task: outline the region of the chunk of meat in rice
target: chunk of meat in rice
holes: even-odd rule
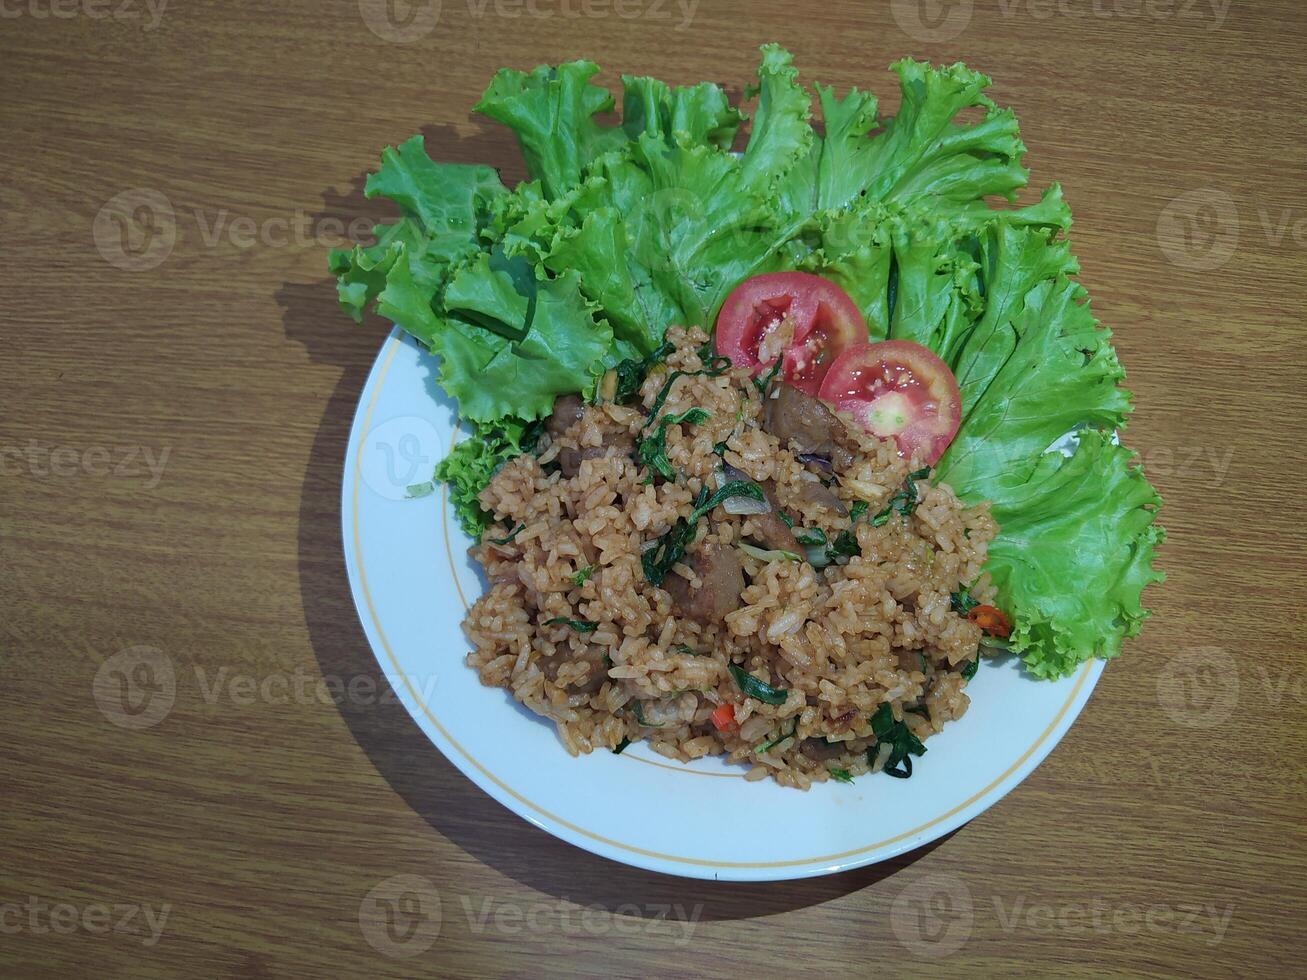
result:
[[[694,589],[690,581],[674,573],[665,578],[663,587],[671,596],[678,613],[703,624],[721,623],[726,615],[741,607],[745,584],[742,566],[736,549],[712,542],[706,545],[687,562],[703,585]]]
[[[835,471],[841,471],[851,465],[854,455],[838,439],[845,425],[823,402],[788,384],[781,384],[766,401],[762,428],[799,453],[829,458]]]

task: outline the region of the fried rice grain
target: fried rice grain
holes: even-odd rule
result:
[[[524,706],[552,721],[573,756],[643,740],[654,752],[682,762],[718,754],[747,767],[747,780],[772,777],[784,786],[806,789],[814,782],[877,771],[885,765],[890,746],[878,744],[870,720],[885,703],[914,736],[924,740],[964,714],[969,704],[962,669],[978,656],[982,630],[954,610],[951,595],[966,587],[982,603],[993,597],[981,570],[996,527],[986,505],[965,507],[948,486],[915,479],[916,509],[873,522],[916,469],[888,442],[841,423],[837,437],[854,461],[835,473],[798,459],[802,449],[764,429],[764,398],[747,371],[705,372],[702,330],[673,327],[666,334],[674,349],[663,367],[645,379],[638,405],[590,404],[566,430],[504,465],[481,494],[481,505],[496,518],[472,551],[491,584],[462,624],[474,650],[467,658],[484,684],[506,688]],[[844,531],[856,538],[857,554],[820,569],[798,555],[741,546],[760,539],[760,516],[728,514],[720,505],[699,522],[697,535],[659,587],[649,582],[641,561],[644,551],[691,513],[700,490],[720,486],[724,462],[757,483],[807,538],[834,542]],[[673,371],[687,372],[673,380],[657,418],[699,408],[709,414],[703,422],[668,425],[664,454],[679,476],[674,482],[655,478],[630,452]],[[745,585],[721,618],[687,615],[683,603],[710,587],[699,570],[713,554],[738,563]],[[729,668],[732,663],[785,696],[775,705],[746,695]],[[559,455],[580,450],[580,465],[570,478],[558,466]],[[735,723],[719,730],[712,713],[729,704]]]

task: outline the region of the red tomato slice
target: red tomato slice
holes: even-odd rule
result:
[[[890,341],[873,344],[862,344],[845,348],[827,372],[818,396],[851,416],[878,437],[896,439],[902,456],[917,459],[924,465],[933,465],[943,454],[955,436],[960,425],[961,403],[957,382],[947,365],[926,347],[910,341]]]
[[[780,345],[784,378],[792,385],[816,397],[829,366],[847,346],[867,340],[866,322],[853,300],[835,283],[816,275],[795,272],[760,275],[744,282],[730,294],[719,313],[715,333],[717,353],[730,358],[734,366],[751,368],[756,375],[773,367]]]

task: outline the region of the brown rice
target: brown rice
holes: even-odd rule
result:
[[[554,722],[565,747],[573,756],[641,739],[662,756],[684,761],[721,753],[749,768],[747,779],[774,777],[784,785],[806,789],[812,782],[873,771],[884,765],[889,745],[876,746],[869,718],[884,703],[922,740],[965,712],[969,703],[961,670],[978,652],[981,630],[952,609],[950,593],[968,586],[981,602],[992,594],[981,572],[996,527],[985,506],[965,508],[947,486],[919,481],[920,502],[911,516],[894,515],[879,528],[862,519],[855,526],[860,555],[818,571],[806,561],[761,561],[745,554],[743,603],[719,624],[705,625],[676,614],[669,592],[650,584],[641,567],[641,551],[689,513],[704,482],[714,488],[722,458],[757,482],[772,480],[780,503],[800,528],[820,529],[833,541],[850,519],[799,497],[806,483],[819,478],[761,427],[762,400],[746,371],[678,378],[660,415],[705,408],[710,419],[667,429],[667,458],[681,475],[675,482],[652,482],[624,448],[582,462],[576,476],[567,480],[552,464],[562,450],[600,447],[638,436],[668,374],[663,368],[644,382],[641,405],[594,404],[557,440],[505,464],[480,496],[496,520],[471,553],[485,569],[491,587],[471,608],[463,627],[475,650],[467,658],[485,684],[507,688],[520,703]],[[851,427],[839,437],[855,457],[831,487],[848,506],[865,500],[870,517],[881,510],[907,478],[913,464],[899,457],[894,446]],[[720,506],[702,521],[688,557],[711,542],[734,547],[751,534],[751,517],[729,515]],[[703,332],[672,327],[667,370],[700,371]],[[788,696],[780,706],[745,697],[727,666],[732,662]],[[709,718],[720,704],[732,704],[738,731],[720,732]],[[692,566],[682,561],[671,570],[697,584]],[[550,620],[582,621],[589,633]],[[724,458],[713,450],[725,441]]]

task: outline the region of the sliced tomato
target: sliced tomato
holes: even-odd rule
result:
[[[878,437],[895,439],[903,456],[931,466],[940,458],[959,430],[962,403],[957,382],[947,365],[928,348],[910,341],[890,341],[873,344],[862,344],[845,348],[826,373],[818,396],[851,416]]]
[[[846,346],[867,341],[866,322],[857,306],[844,290],[829,280],[804,272],[764,274],[745,281],[730,294],[718,315],[715,332],[716,352],[731,359],[734,366],[752,368],[755,374],[771,369],[780,354],[784,378],[792,385],[815,397],[830,366]]]

